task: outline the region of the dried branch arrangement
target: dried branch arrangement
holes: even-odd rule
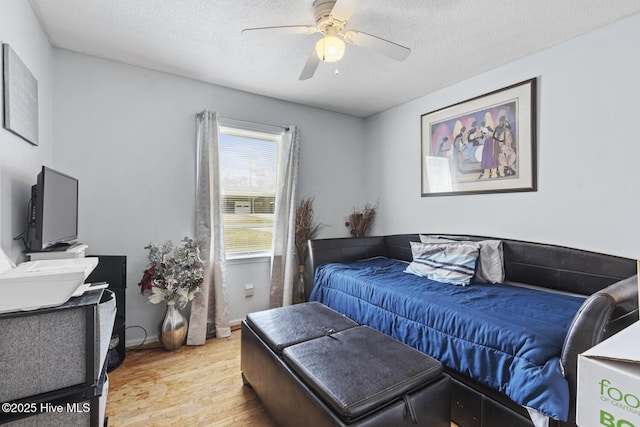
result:
[[[354,212],[350,214],[346,223],[345,224],[350,230],[350,234],[354,237],[363,237],[372,223],[374,222],[377,205],[373,206],[369,204],[366,204],[363,209],[359,211],[354,208]]]
[[[307,196],[302,199],[296,209],[295,239],[296,253],[297,251],[299,265],[304,265],[306,261],[308,254],[307,244],[308,240],[314,239],[317,235],[322,225],[317,223],[316,222],[313,206],[314,198],[311,196]]]

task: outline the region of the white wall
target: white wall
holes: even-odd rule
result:
[[[21,0],[1,0],[0,5],[0,42],[9,44],[34,76],[38,84],[39,146],[34,146],[1,126],[0,133],[0,246],[16,263],[24,260],[22,242],[12,240],[27,226],[27,205],[30,198],[31,186],[36,183],[36,177],[43,164],[52,167],[53,139],[52,117],[53,97],[53,56],[52,49],[48,41],[27,1]],[[0,122],[4,117],[4,103],[0,101]]]
[[[412,232],[447,232],[502,237],[557,244],[630,257],[640,257],[640,200],[638,186],[640,182],[638,123],[640,87],[640,57],[637,53],[640,36],[640,14],[565,43],[371,117],[366,122],[367,141],[370,145],[367,174],[370,190],[380,198],[380,214],[375,231],[384,234]],[[533,77],[538,77],[538,192],[456,196],[420,197],[420,115]]]
[[[224,117],[276,125],[298,124],[302,133],[300,172],[300,197],[310,193],[315,196],[319,221],[328,225],[323,230],[324,236],[346,236],[345,218],[354,206],[363,202],[359,193],[365,184],[363,175],[364,123],[362,119],[281,101],[57,49],[54,58],[56,107],[54,132],[56,143],[54,159],[59,169],[80,179],[80,239],[87,244],[91,254],[120,254],[128,256],[127,325],[141,325],[154,337],[163,308],[146,303],[146,297],[140,296],[137,284],[147,263],[144,245],[170,239],[175,242],[194,233],[195,157],[195,114],[205,108],[217,111]],[[230,262],[228,276],[231,320],[241,320],[247,312],[268,308],[269,259]],[[141,332],[133,329],[128,332],[128,344],[140,343]],[[255,286],[254,297],[244,298],[242,285],[252,282]]]

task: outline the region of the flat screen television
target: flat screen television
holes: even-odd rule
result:
[[[47,167],[43,166],[37,177],[37,184],[32,187],[31,214],[29,227],[30,229],[28,251],[42,251],[65,250],[78,240],[78,180],[70,176]]]

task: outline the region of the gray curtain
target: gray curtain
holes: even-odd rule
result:
[[[203,287],[192,302],[187,341],[187,345],[199,345],[204,344],[207,336],[213,334],[220,339],[231,335],[225,273],[226,267],[226,258],[224,242],[222,205],[220,201],[219,153],[219,119],[217,113],[206,110],[196,115],[197,135],[196,224],[196,238],[203,243],[202,257],[205,262],[204,281]]]
[[[283,135],[281,149],[279,153],[276,196],[276,203],[274,215],[274,226],[273,253],[271,263],[271,274],[270,305],[273,308],[292,304],[294,279],[297,269],[297,262],[295,252],[295,219],[299,154],[300,132],[296,126],[290,126]]]

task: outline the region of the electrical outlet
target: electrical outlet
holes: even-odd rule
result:
[[[253,284],[245,284],[244,287],[244,293],[245,297],[249,297],[253,296],[254,291],[254,287]]]

